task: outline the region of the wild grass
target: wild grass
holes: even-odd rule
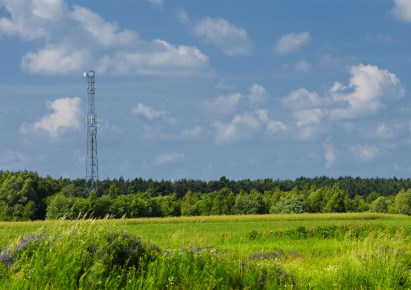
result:
[[[0,289],[286,289],[406,289],[411,287],[411,218],[407,216],[374,214],[305,214],[301,215],[228,216],[145,219],[56,221],[13,223],[0,223]]]

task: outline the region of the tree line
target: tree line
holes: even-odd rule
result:
[[[24,171],[15,172],[0,171],[0,220],[9,221],[55,219],[62,218],[73,219],[85,217],[103,218],[107,215],[114,218],[122,218],[215,215],[297,213],[340,212],[362,212],[397,213],[411,215],[411,180],[394,178],[360,178],[346,177],[332,178],[323,176],[311,178],[301,177],[294,180],[267,179],[249,180],[231,180],[223,176],[218,180],[207,181],[188,179],[174,181],[145,179],[139,178],[126,180],[122,178],[116,179],[108,179],[98,182],[96,191],[87,192],[85,179],[75,179],[43,177],[34,172]]]

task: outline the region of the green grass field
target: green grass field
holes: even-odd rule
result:
[[[411,285],[411,217],[398,215],[369,214],[324,214],[188,217],[153,219],[97,220],[22,222],[0,223],[0,284],[2,289],[222,289],[409,289]],[[142,243],[135,240],[135,236],[141,238]]]

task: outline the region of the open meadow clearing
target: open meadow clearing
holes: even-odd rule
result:
[[[200,289],[271,289],[275,288],[354,289],[398,289],[411,287],[411,217],[399,215],[367,214],[315,214],[194,217],[135,219],[22,222],[0,222],[0,245],[1,249],[0,280],[2,289],[108,289]]]

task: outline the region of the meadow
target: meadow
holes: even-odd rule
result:
[[[0,289],[312,289],[406,289],[411,287],[411,217],[402,215],[358,213],[354,214],[309,214],[188,217],[131,219],[114,219],[66,221],[0,222]]]

